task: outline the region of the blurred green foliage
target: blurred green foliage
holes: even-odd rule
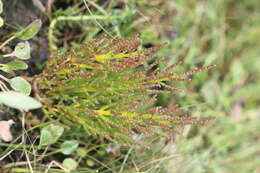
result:
[[[210,116],[215,116],[217,120],[206,127],[191,127],[186,129],[185,133],[185,137],[178,137],[173,145],[166,151],[179,156],[176,160],[170,160],[168,163],[168,172],[211,172],[222,173],[239,172],[243,173],[260,172],[260,166],[259,153],[260,149],[259,144],[260,111],[259,107],[260,99],[258,95],[260,88],[260,72],[259,68],[260,64],[259,58],[260,52],[259,46],[260,36],[260,21],[259,10],[260,2],[256,0],[246,1],[241,0],[197,1],[185,1],[178,0],[174,1],[161,2],[162,8],[156,7],[165,17],[158,16],[158,23],[153,25],[148,24],[141,26],[142,30],[142,34],[148,43],[158,39],[171,41],[171,47],[165,48],[164,55],[168,56],[172,55],[172,62],[183,59],[187,68],[194,65],[204,63],[205,65],[215,63],[219,67],[208,74],[204,74],[194,77],[193,82],[187,89],[192,91],[181,95],[174,96],[174,100],[181,103],[184,109],[199,117]],[[176,36],[172,39],[162,30],[167,29],[178,32]],[[146,7],[143,13],[150,12]],[[156,39],[148,36],[150,35],[156,37]]]
[[[260,149],[259,145],[260,111],[259,105],[260,101],[258,94],[260,90],[260,63],[259,59],[260,51],[259,47],[260,39],[260,16],[259,12],[260,2],[257,0],[220,0],[216,1],[206,0],[199,1],[195,0],[188,1],[178,0],[152,0],[150,1],[126,1],[125,11],[121,11],[121,13],[130,11],[127,22],[120,21],[118,26],[121,35],[128,35],[134,33],[139,33],[145,44],[157,44],[168,40],[171,44],[161,52],[161,56],[171,57],[170,61],[173,63],[180,60],[184,61],[183,71],[192,66],[202,65],[217,64],[217,69],[210,71],[208,74],[204,73],[194,77],[193,82],[187,87],[188,93],[174,95],[171,102],[181,103],[182,108],[197,117],[215,116],[217,120],[205,127],[192,127],[185,129],[184,137],[178,137],[174,143],[165,151],[178,155],[177,160],[173,159],[168,162],[168,172],[205,172],[228,173],[233,172],[248,173],[260,171],[260,164],[259,155]]]
[[[170,57],[170,65],[182,59],[185,63],[181,70],[186,70],[191,67],[201,65],[217,64],[217,69],[194,77],[193,81],[187,87],[188,92],[174,95],[170,98],[162,95],[160,102],[173,102],[180,103],[183,109],[196,117],[216,116],[217,120],[205,127],[190,127],[185,129],[184,136],[178,138],[169,147],[165,148],[165,152],[178,155],[177,159],[170,159],[167,165],[168,172],[219,172],[223,173],[236,172],[258,172],[260,168],[259,154],[260,150],[259,144],[260,110],[258,106],[260,102],[258,94],[260,90],[260,63],[259,59],[260,51],[259,47],[260,35],[260,19],[259,10],[260,2],[256,0],[203,0],[199,1],[195,0],[186,1],[180,0],[152,0],[148,1],[127,0],[123,1],[108,1],[99,5],[109,15],[117,15],[122,17],[111,22],[105,21],[99,21],[108,33],[127,36],[139,33],[145,45],[153,45],[167,41],[171,44],[159,52],[160,56]],[[88,21],[83,28],[83,34],[79,35],[79,41],[87,40],[97,33],[102,31],[95,21]],[[100,10],[90,5],[93,14],[103,14]],[[154,168],[154,172],[159,171]]]

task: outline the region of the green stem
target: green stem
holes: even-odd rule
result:
[[[60,16],[56,18],[51,21],[48,33],[49,47],[50,50],[56,50],[57,48],[55,44],[54,29],[57,22],[62,21],[76,21],[93,20],[100,20],[115,19],[121,17],[119,16],[106,16],[96,15],[92,15],[90,16]]]
[[[5,58],[6,57],[10,57],[15,55],[12,53],[4,55],[1,56]]]
[[[29,170],[25,168],[13,168],[10,170],[14,173],[30,173],[30,170]]]
[[[93,1],[91,0],[86,0],[86,1],[98,10],[103,14],[107,16],[108,16],[108,13],[100,6]]]
[[[0,49],[1,49],[7,44],[11,41],[17,37],[14,35],[8,39],[3,43],[0,45]]]
[[[16,144],[2,143],[0,141],[0,146],[3,147],[9,147],[14,148],[18,146],[16,145],[21,145],[17,148],[15,149],[22,150],[23,150],[23,147],[29,148],[28,149],[32,147],[31,145],[23,144]]]
[[[6,173],[11,171],[13,173],[31,173],[31,171],[29,169],[23,168],[12,168],[10,171],[10,169],[7,171],[3,173]],[[32,172],[36,173],[43,173],[43,171],[37,171],[35,170]],[[56,172],[58,172],[57,170]]]

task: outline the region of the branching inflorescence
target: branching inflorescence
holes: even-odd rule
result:
[[[138,36],[133,37],[129,39],[120,38],[116,39],[109,39],[105,36],[101,36],[83,44],[78,50],[72,50],[67,53],[62,55],[58,54],[50,57],[47,63],[47,67],[42,74],[37,77],[37,83],[44,98],[45,106],[44,110],[47,115],[58,117],[63,122],[71,126],[76,126],[84,128],[87,133],[100,135],[110,140],[120,142],[134,142],[131,136],[139,132],[151,135],[157,135],[168,136],[166,132],[175,132],[178,125],[193,124],[202,124],[210,119],[198,119],[193,117],[181,116],[177,116],[178,107],[175,105],[169,105],[168,107],[152,106],[155,102],[157,94],[181,90],[169,84],[178,81],[190,81],[189,76],[195,73],[213,68],[215,65],[190,70],[186,72],[179,74],[171,72],[172,68],[181,64],[181,62],[168,66],[165,70],[161,71],[155,68],[162,59],[153,60],[155,56],[154,52],[166,45],[164,44],[147,48],[141,48],[142,43]],[[156,127],[160,127],[164,131],[159,133]]]

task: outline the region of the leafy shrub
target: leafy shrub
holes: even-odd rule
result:
[[[65,54],[57,54],[50,57],[47,63],[47,67],[36,79],[43,103],[45,104],[44,111],[50,117],[55,116],[69,126],[79,127],[83,127],[88,134],[100,135],[112,141],[119,142],[137,142],[132,138],[135,134],[140,132],[149,135],[164,136],[168,136],[167,132],[177,132],[178,125],[193,124],[202,124],[210,119],[199,119],[192,117],[177,116],[175,113],[178,109],[176,105],[169,105],[168,107],[154,106],[157,94],[180,90],[170,84],[179,81],[190,81],[189,76],[195,73],[212,68],[214,65],[195,69],[179,74],[171,72],[172,68],[181,64],[181,62],[168,66],[162,71],[156,68],[159,62],[165,64],[165,60],[158,59],[154,61],[155,52],[166,44],[164,44],[145,49],[141,47],[142,42],[137,36],[127,39],[122,38],[114,39],[109,39],[105,36],[101,36],[84,44],[78,49],[72,50]],[[158,132],[157,127],[164,129],[163,132]]]

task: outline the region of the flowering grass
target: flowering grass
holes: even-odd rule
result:
[[[155,59],[157,50],[164,46],[164,44],[147,48],[141,48],[142,42],[137,36],[126,39],[122,38],[114,39],[110,39],[105,36],[100,36],[84,44],[77,50],[72,50],[67,53],[62,55],[58,54],[49,58],[47,66],[43,73],[38,76],[37,80],[43,95],[46,107],[44,109],[46,115],[58,117],[64,123],[70,126],[82,127],[88,134],[95,135],[100,135],[114,142],[134,142],[131,137],[137,133],[143,133],[149,135],[156,135],[169,137],[169,132],[178,132],[179,125],[192,124],[203,124],[211,118],[201,119],[186,116],[179,117],[176,113],[178,110],[177,105],[169,105],[168,107],[154,106],[158,94],[181,90],[172,85],[179,81],[190,81],[189,75],[215,67],[214,65],[200,68],[196,68],[183,73],[172,73],[171,70],[176,66],[181,64],[181,62],[166,67],[164,71],[160,71],[156,66],[160,63],[161,59]],[[159,133],[156,127],[164,128],[163,133]]]

